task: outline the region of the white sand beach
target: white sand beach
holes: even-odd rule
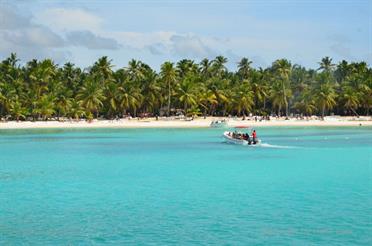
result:
[[[252,127],[257,127],[274,126],[278,127],[295,126],[347,126],[372,126],[372,117],[336,117],[338,118],[327,117],[323,120],[311,119],[307,120],[293,119],[286,120],[283,118],[273,118],[269,120],[255,121],[254,118],[243,120],[240,118],[207,117],[206,119],[201,117],[191,120],[168,118],[161,118],[157,120],[155,118],[139,119],[100,120],[93,120],[91,123],[84,120],[76,121],[27,121],[17,121],[0,122],[0,129],[22,129],[45,128],[203,128],[210,127],[210,123],[214,120],[226,119],[229,127],[243,126]]]

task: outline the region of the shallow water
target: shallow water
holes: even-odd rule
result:
[[[303,128],[258,128],[258,133],[264,144],[260,147],[237,146],[223,143],[222,130],[216,129],[124,129],[56,130],[0,130],[0,245],[31,244],[35,245],[126,244],[149,244],[153,245],[186,244],[244,245],[251,244],[282,245],[372,245],[372,128]]]

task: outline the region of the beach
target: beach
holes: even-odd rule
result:
[[[363,117],[359,118],[353,117],[339,117],[335,118],[327,117],[323,120],[313,119],[306,120],[296,119],[273,118],[269,120],[254,120],[254,118],[243,120],[240,118],[209,117],[205,118],[202,117],[191,120],[168,118],[163,118],[156,120],[155,118],[137,119],[101,120],[94,120],[90,122],[84,120],[76,121],[67,120],[67,121],[16,121],[0,122],[0,129],[16,129],[61,128],[203,128],[210,127],[210,123],[214,120],[226,120],[228,124],[228,127],[245,126],[250,127],[267,127],[271,126],[280,127],[301,126],[303,127],[310,126],[324,127],[337,126],[372,126],[372,117]]]

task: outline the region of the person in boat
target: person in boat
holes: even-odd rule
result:
[[[249,145],[251,145],[252,142],[250,137],[248,132],[247,134],[246,132],[246,140],[247,140]]]
[[[257,142],[257,134],[255,130],[253,130],[252,134],[253,144],[256,144]]]

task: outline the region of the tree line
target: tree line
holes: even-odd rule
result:
[[[369,115],[372,105],[372,69],[364,62],[348,62],[344,60],[335,65],[329,57],[322,58],[317,69],[309,69],[292,63],[286,59],[279,59],[273,62],[271,66],[266,68],[253,68],[250,60],[244,57],[238,62],[236,71],[229,71],[226,67],[227,59],[221,55],[212,60],[204,59],[199,63],[185,58],[175,63],[163,62],[159,73],[143,62],[132,59],[126,67],[115,70],[111,60],[106,56],[99,58],[90,68],[82,69],[69,62],[60,67],[50,59],[38,61],[34,59],[21,66],[15,53],[11,55],[0,63],[0,117],[4,119],[23,120],[27,119],[38,120],[46,120],[52,118],[88,119],[99,118],[111,119],[128,115],[135,116],[170,116],[180,112],[188,116],[203,115],[224,116],[231,115],[244,116],[250,114],[288,116],[292,114],[308,116],[313,115],[324,116],[331,113],[339,115]]]

